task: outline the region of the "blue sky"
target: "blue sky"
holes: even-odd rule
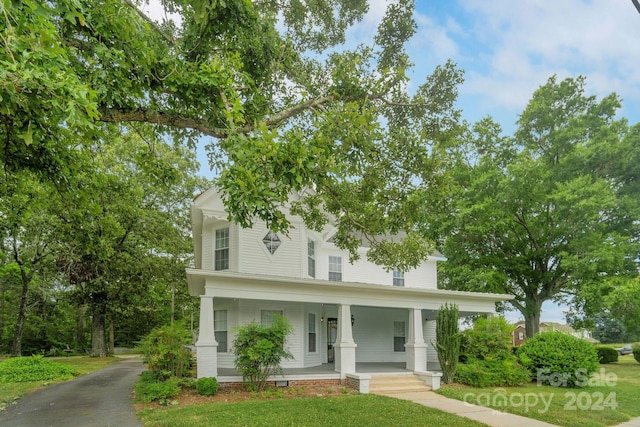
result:
[[[407,47],[414,66],[410,88],[423,82],[436,66],[452,59],[465,73],[465,83],[460,86],[458,106],[465,121],[474,122],[486,116],[492,116],[508,135],[515,130],[515,122],[536,89],[554,74],[560,78],[586,76],[586,93],[602,97],[615,91],[622,99],[621,116],[628,118],[631,123],[637,123],[640,113],[640,15],[630,0],[416,0],[418,30]],[[370,0],[370,9],[364,20],[349,31],[347,45],[370,42],[389,2],[385,0]],[[543,321],[564,321],[561,307],[548,303],[543,306]],[[200,154],[201,174],[212,177],[202,149]],[[515,313],[507,316],[513,320],[520,317]]]
[[[640,113],[640,15],[630,0],[536,0],[524,1],[502,0],[464,0],[460,1],[416,0],[418,30],[408,46],[408,51],[415,65],[413,73],[416,86],[439,64],[451,59],[465,72],[465,82],[459,89],[458,107],[467,121],[474,122],[486,116],[492,116],[508,135],[515,130],[515,122],[537,88],[542,85],[554,74],[560,78],[586,76],[586,92],[599,98],[615,91],[622,99],[620,116],[628,118],[631,123],[637,123]],[[374,0],[363,26],[352,31],[353,38],[367,39],[365,28],[375,28],[387,4],[386,0]],[[543,306],[542,320],[564,322],[563,307],[547,301]],[[505,314],[512,321],[521,317],[517,311]]]

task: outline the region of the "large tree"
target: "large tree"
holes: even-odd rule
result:
[[[126,125],[141,122],[153,125],[154,132],[195,142],[206,136],[211,160],[221,175],[217,181],[232,218],[244,226],[261,217],[275,230],[286,231],[288,224],[281,208],[294,192],[302,195],[293,208],[315,229],[334,218],[337,226],[336,243],[356,256],[361,237],[370,240],[372,260],[402,270],[421,261],[430,246],[415,230],[416,199],[410,195],[418,184],[435,188],[431,172],[439,166],[431,157],[430,144],[448,138],[459,117],[453,106],[462,74],[451,63],[438,68],[423,84],[412,84],[413,94],[407,93],[409,61],[402,45],[414,34],[413,1],[390,2],[370,46],[345,47],[345,31],[364,16],[368,7],[365,0],[271,1],[162,0],[162,8],[180,18],[158,22],[145,15],[133,0],[24,0],[2,9],[0,48],[0,159],[12,168],[32,168],[64,188],[77,145],[91,145],[104,138],[105,122]],[[378,239],[385,235],[402,235],[406,232],[403,251],[393,239]]]
[[[452,189],[448,207],[454,213],[443,220],[445,230],[442,250],[449,261],[443,265],[443,281],[446,286],[457,289],[480,290],[511,294],[516,297],[510,303],[524,316],[528,337],[538,331],[542,304],[549,300],[566,303],[572,307],[570,321],[588,323],[591,314],[599,312],[604,295],[616,287],[617,278],[637,275],[639,202],[638,188],[640,140],[637,126],[630,128],[625,120],[616,118],[619,101],[615,94],[599,99],[584,94],[584,78],[560,80],[553,77],[538,89],[517,122],[518,128],[512,137],[502,136],[500,128],[489,119],[483,120],[461,138],[461,143],[450,151],[455,155],[455,166],[451,169]]]
[[[154,136],[145,125],[139,125],[135,131],[127,132],[110,125],[109,137],[81,150],[82,157],[78,162],[83,166],[69,183],[74,189],[71,199],[64,200],[66,211],[60,214],[65,225],[63,248],[57,255],[59,267],[73,287],[73,294],[77,304],[86,306],[91,317],[91,356],[105,356],[109,351],[108,325],[116,319],[124,323],[133,315],[142,311],[151,312],[150,308],[141,308],[140,304],[148,306],[157,292],[153,287],[164,286],[164,301],[154,301],[169,307],[171,300],[169,286],[177,281],[184,281],[183,275],[177,276],[176,272],[186,267],[191,249],[188,222],[188,211],[193,194],[203,190],[207,185],[205,180],[196,176],[194,154],[180,146],[174,146]],[[148,323],[141,325],[141,335],[156,326],[151,317]],[[167,310],[164,322],[168,321],[171,314]]]
[[[30,293],[34,282],[42,281],[43,272],[51,267],[56,246],[56,231],[59,227],[59,221],[55,214],[54,201],[48,196],[52,186],[42,183],[29,171],[18,171],[13,174],[5,173],[0,175],[0,188],[5,196],[0,199],[0,238],[4,243],[3,259],[0,259],[0,280],[3,284],[3,299],[12,294],[16,297],[12,300],[6,302],[15,309],[15,319],[6,319],[13,327],[11,354],[19,357],[22,353],[22,344],[30,299]]]

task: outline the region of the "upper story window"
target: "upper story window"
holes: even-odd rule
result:
[[[281,242],[277,234],[270,230],[267,234],[262,240],[270,254],[273,255],[281,244]]]
[[[329,266],[328,279],[331,281],[342,281],[342,258],[339,256],[329,256]]]
[[[316,276],[315,272],[316,268],[315,242],[313,240],[309,239],[308,240],[308,275],[315,278]]]
[[[400,287],[404,287],[404,276],[403,272],[397,270],[393,270],[393,286]]]
[[[225,270],[229,269],[229,228],[228,227],[224,228],[215,230],[215,258],[214,267],[216,271],[221,270]]]

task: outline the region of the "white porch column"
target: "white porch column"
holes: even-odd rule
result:
[[[217,368],[217,351],[218,343],[215,339],[214,328],[213,296],[201,295],[200,317],[199,326],[199,332],[198,339],[196,343],[197,355],[197,378],[208,377],[217,377],[218,373]]]
[[[350,305],[342,304],[339,307],[338,322],[338,328],[336,342],[334,345],[335,357],[335,371],[340,372],[341,378],[346,378],[346,373],[356,373],[356,362],[355,351],[357,346],[353,339],[352,330]]]
[[[406,356],[406,369],[414,371],[427,371],[427,345],[424,340],[423,330],[422,313],[421,309],[412,308],[414,309],[409,309],[409,323],[407,344],[405,344]]]

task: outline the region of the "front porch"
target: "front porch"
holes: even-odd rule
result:
[[[302,368],[284,368],[280,374],[269,377],[268,381],[273,383],[274,387],[283,387],[313,385],[326,385],[347,386],[355,389],[363,393],[368,393],[371,379],[376,377],[393,376],[415,376],[427,386],[434,389],[439,388],[441,372],[435,370],[440,368],[435,362],[427,371],[416,372],[406,369],[406,363],[400,362],[357,362],[355,372],[351,374],[347,374],[345,378],[341,378],[340,372],[335,372],[335,363],[326,363],[318,366]],[[242,377],[238,371],[232,368],[219,368],[217,380],[222,387],[240,387],[243,381]]]
[[[328,378],[340,378],[340,372],[335,372],[335,363],[326,363],[318,366],[302,368],[284,368],[282,374],[274,376],[274,380],[282,378],[285,379],[306,376],[322,376]],[[365,374],[396,373],[413,372],[410,370],[406,369],[406,363],[402,362],[356,362],[356,373]],[[221,382],[236,381],[242,378],[238,371],[233,368],[226,368],[218,367],[218,380]],[[427,362],[427,369],[430,371],[438,371],[439,369],[437,362]]]

